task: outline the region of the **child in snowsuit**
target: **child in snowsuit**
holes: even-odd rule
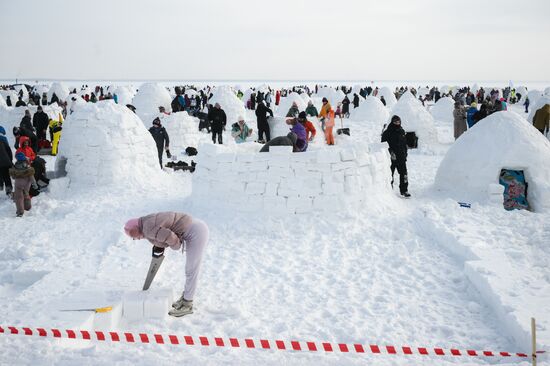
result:
[[[327,145],[334,145],[334,141],[333,130],[335,123],[335,114],[334,110],[330,109],[328,113],[328,117],[326,118],[325,129],[325,133],[326,141]]]
[[[36,189],[38,188],[34,177],[34,169],[30,165],[24,153],[18,152],[15,156],[17,161],[14,166],[14,167],[9,170],[10,175],[14,180],[14,190],[13,197],[16,207],[16,213],[17,217],[23,216],[24,211],[29,211],[31,208],[31,199],[29,192],[31,186]]]
[[[193,300],[196,289],[204,251],[208,242],[209,234],[208,226],[201,220],[194,218],[187,214],[175,212],[161,212],[129,220],[125,225],[124,229],[126,234],[134,239],[146,239],[153,244],[153,252],[156,256],[163,254],[165,248],[169,247],[174,250],[178,250],[183,246],[186,253],[185,278],[186,277],[184,290],[180,298],[172,305],[173,309],[169,311],[169,315],[179,317],[193,313]]]

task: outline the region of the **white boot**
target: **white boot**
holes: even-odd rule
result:
[[[193,300],[189,301],[184,299],[182,294],[182,297],[177,301],[173,305],[174,308],[167,313],[171,316],[178,317],[179,317],[191,314],[193,313]]]

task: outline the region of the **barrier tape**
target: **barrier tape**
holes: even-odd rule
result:
[[[117,342],[170,345],[176,345],[257,349],[262,349],[286,351],[305,351],[333,353],[331,352],[366,354],[403,355],[442,356],[493,357],[507,357],[527,358],[532,356],[525,353],[484,351],[435,348],[422,347],[396,346],[388,345],[382,346],[374,344],[367,345],[323,342],[295,341],[255,339],[247,338],[243,339],[199,336],[200,337],[140,333],[105,331],[69,330],[6,326],[0,326],[0,334],[9,335],[20,335],[106,342]],[[538,355],[546,351],[537,351]]]

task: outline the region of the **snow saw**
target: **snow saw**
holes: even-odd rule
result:
[[[143,287],[143,291],[148,290],[158,271],[165,257],[163,254],[164,252],[164,248],[160,248],[153,245],[152,257],[149,269]]]

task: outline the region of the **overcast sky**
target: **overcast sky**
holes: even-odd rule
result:
[[[184,79],[355,80],[550,80],[550,0],[458,0],[273,0],[92,0],[28,0],[16,1],[0,0],[0,79],[134,79]]]

